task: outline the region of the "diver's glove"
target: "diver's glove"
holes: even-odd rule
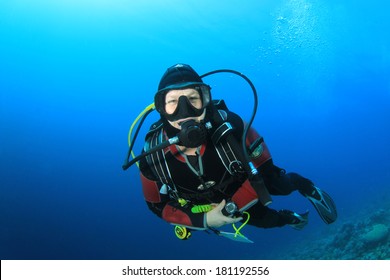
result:
[[[304,228],[307,225],[308,221],[308,217],[309,211],[304,212],[306,213],[300,214],[299,214],[289,210],[280,210],[279,213],[285,220],[286,218],[286,223],[295,229],[300,230]]]

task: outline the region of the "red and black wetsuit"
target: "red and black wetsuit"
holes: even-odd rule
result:
[[[207,228],[205,213],[193,213],[190,208],[194,205],[198,205],[214,203],[219,203],[224,199],[231,199],[236,203],[240,210],[248,211],[251,216],[249,223],[255,226],[266,228],[283,226],[291,220],[282,213],[262,205],[258,200],[257,194],[245,176],[233,176],[228,172],[217,151],[212,141],[209,140],[198,149],[198,155],[190,156],[180,152],[174,144],[165,149],[165,160],[170,172],[170,176],[174,183],[174,192],[172,187],[162,183],[153,173],[150,166],[145,159],[140,161],[141,178],[144,196],[148,206],[157,215],[169,223],[183,225],[191,228],[202,229]],[[256,151],[262,151],[250,159],[261,174],[270,193],[274,195],[286,195],[297,189],[303,192],[311,190],[313,184],[308,180],[295,173],[285,174],[283,170],[273,165],[270,153],[264,141],[259,141],[260,145]],[[232,125],[236,139],[241,142],[241,137],[244,125],[242,119],[237,115],[231,112],[227,112],[227,121]],[[260,136],[254,129],[250,129],[245,143],[249,148]],[[166,122],[163,129],[164,136],[168,138],[170,127]],[[190,202],[183,206],[179,203],[178,198],[182,198]]]

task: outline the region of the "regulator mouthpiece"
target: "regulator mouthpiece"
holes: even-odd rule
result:
[[[181,130],[178,135],[179,139],[179,144],[190,148],[195,148],[201,145],[206,142],[207,136],[207,130],[204,124],[196,122],[195,120],[190,120],[183,122],[181,125]]]

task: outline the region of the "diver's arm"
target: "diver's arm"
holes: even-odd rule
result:
[[[246,142],[245,143],[248,150],[244,152],[250,151],[249,158],[255,167],[259,170],[260,166],[268,161],[272,161],[270,153],[262,138],[256,131],[253,127],[250,127],[247,134]],[[237,205],[241,212],[251,207],[257,203],[259,199],[258,193],[261,193],[254,188],[258,184],[263,184],[262,187],[266,188],[263,181],[260,176],[260,181],[253,185],[251,184],[250,180],[246,179],[242,184],[240,188],[236,191],[232,197],[232,199]],[[242,144],[242,134],[244,130],[244,123],[242,119],[236,114],[230,111],[228,115],[228,120],[232,125],[234,129],[234,134],[237,140]]]
[[[250,151],[249,157],[252,162],[257,169],[261,166],[266,162],[273,159],[270,152],[262,136],[260,136],[258,132],[252,127],[250,127],[247,135],[246,142],[246,146],[248,151]]]
[[[224,225],[238,222],[242,218],[233,218],[224,216],[221,211],[225,205],[225,200],[224,200],[210,211],[206,213],[193,213],[191,210],[191,205],[187,205],[181,206],[177,201],[169,199],[168,195],[161,194],[161,188],[157,182],[148,179],[141,174],[144,196],[149,209],[155,214],[167,222],[177,225],[181,225],[201,230],[206,229],[209,227],[217,228]]]
[[[167,195],[165,190],[161,190],[163,184],[156,181],[150,180],[141,174],[141,180],[143,189],[144,197],[150,210],[158,216],[167,222],[174,224],[181,225],[193,228],[200,229],[206,229],[207,227],[206,217],[205,213],[192,213],[190,205],[181,206],[176,200],[170,199],[168,193]]]

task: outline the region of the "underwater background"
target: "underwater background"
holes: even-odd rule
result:
[[[0,4],[0,259],[390,259],[390,36],[389,3],[385,1],[267,0],[238,1],[172,0],[156,1],[94,0],[2,0]],[[148,210],[143,198],[138,170],[135,165],[125,172],[121,168],[127,152],[127,134],[130,126],[141,111],[152,102],[159,81],[166,68],[179,62],[189,64],[200,74],[223,68],[236,70],[251,78],[259,94],[258,111],[253,125],[264,137],[276,165],[309,178],[333,197],[338,207],[339,217],[335,224],[325,225],[307,199],[296,193],[286,197],[274,197],[273,209],[289,209],[299,212],[310,211],[309,223],[303,231],[296,231],[290,227],[263,229],[246,226],[241,232],[255,242],[251,244],[235,242],[213,234],[195,231],[188,241],[181,241],[175,237],[172,226],[161,220]],[[212,88],[213,98],[225,100],[229,108],[249,120],[253,106],[253,94],[244,80],[230,74],[217,74],[204,79]],[[141,150],[145,133],[152,122],[158,119],[158,113],[152,113],[142,128],[135,146],[136,152]],[[229,225],[222,230],[233,231]]]

